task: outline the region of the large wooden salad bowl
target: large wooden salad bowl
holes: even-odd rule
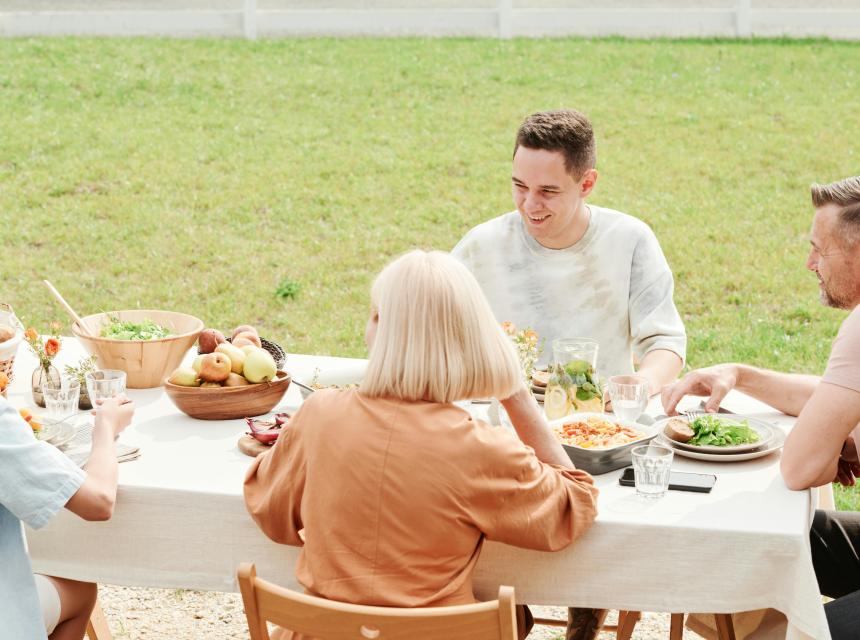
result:
[[[137,389],[158,387],[171,372],[178,367],[204,327],[203,321],[193,316],[178,312],[155,310],[125,310],[90,315],[81,319],[93,336],[99,336],[102,328],[108,325],[110,317],[118,317],[121,321],[140,322],[150,320],[170,331],[170,337],[153,340],[119,340],[85,335],[76,324],[72,324],[72,331],[89,353],[97,356],[99,369],[120,369],[127,373],[127,387]]]
[[[191,417],[203,420],[225,420],[259,416],[270,412],[281,400],[289,387],[291,380],[290,374],[280,370],[272,381],[244,386],[203,388],[176,385],[164,380],[165,390],[177,408]]]

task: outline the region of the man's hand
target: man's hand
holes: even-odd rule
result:
[[[704,409],[709,412],[716,412],[719,408],[721,402],[725,397],[737,384],[738,370],[737,366],[732,364],[722,364],[690,372],[679,381],[663,388],[661,397],[663,406],[667,415],[677,415],[676,407],[682,398],[687,395],[708,396]]]
[[[93,415],[95,415],[94,428],[98,430],[109,429],[114,438],[126,428],[131,423],[134,412],[134,404],[123,394],[112,398],[97,401]]]
[[[834,481],[844,486],[855,486],[856,478],[860,478],[860,461],[853,436],[849,436],[844,443],[837,467],[837,473]]]

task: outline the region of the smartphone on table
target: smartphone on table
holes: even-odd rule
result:
[[[702,474],[685,472],[671,471],[668,488],[670,490],[688,491],[697,492],[709,493],[715,484],[716,480],[716,475],[710,474]],[[623,473],[619,480],[620,485],[625,486],[635,486],[633,467],[626,467]]]

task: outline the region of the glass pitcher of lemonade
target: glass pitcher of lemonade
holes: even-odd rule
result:
[[[548,420],[559,418],[575,412],[604,412],[603,391],[596,369],[598,349],[598,342],[584,338],[556,339],[552,344],[553,352],[553,363],[550,369],[550,376],[545,393],[544,406]]]

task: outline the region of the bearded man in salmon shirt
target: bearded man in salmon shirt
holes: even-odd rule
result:
[[[799,417],[785,442],[780,467],[788,489],[803,490],[835,482],[852,487],[860,473],[856,442],[860,432],[860,261],[860,175],[826,185],[811,185],[811,195],[815,211],[810,236],[810,249],[805,266],[818,277],[821,302],[827,306],[851,311],[844,320],[834,341],[823,376],[781,373],[734,363],[718,365],[692,372],[663,391],[663,405],[669,415],[674,414],[679,401],[687,394],[709,396],[705,409],[716,412],[722,399],[733,387],[787,414]],[[821,593],[835,599],[824,606],[833,640],[855,640],[860,630],[860,512],[818,510],[815,515],[811,533],[812,558]]]

